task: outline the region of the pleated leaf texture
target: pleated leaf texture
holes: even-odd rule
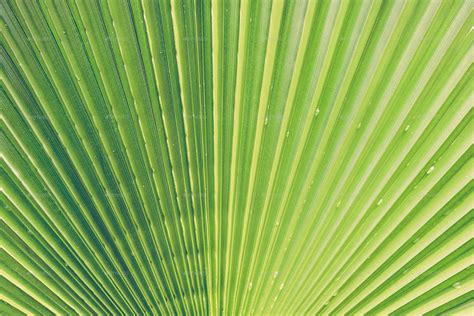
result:
[[[1,0],[1,90],[1,182],[0,313],[7,315],[27,314],[198,315],[474,315],[473,190],[473,46],[474,2],[470,0],[225,0]]]

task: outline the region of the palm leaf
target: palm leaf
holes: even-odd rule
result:
[[[473,6],[470,0],[235,1],[137,0],[101,1],[1,0],[1,60],[1,207],[0,310],[2,314],[272,314],[469,314],[473,307],[473,167],[472,154]]]

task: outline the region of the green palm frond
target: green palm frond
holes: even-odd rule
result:
[[[7,315],[26,314],[302,315],[469,314],[474,313],[473,248],[473,33],[473,2],[469,0],[276,0],[270,1],[116,0],[1,0],[0,4],[1,60],[0,313]]]

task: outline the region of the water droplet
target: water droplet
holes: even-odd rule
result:
[[[250,290],[251,290],[253,286],[252,282],[250,282],[248,288]]]
[[[404,132],[407,132],[409,130],[410,126],[411,125],[407,125],[404,130]]]
[[[434,168],[436,167],[432,166],[428,169],[427,174],[431,174],[434,170]]]
[[[333,293],[332,297],[333,297],[337,296],[339,292],[337,291]]]
[[[320,110],[318,107],[315,112],[315,116],[318,116],[319,112],[320,114]]]
[[[415,244],[421,239],[419,237],[417,238],[411,242],[414,244]]]
[[[337,203],[336,208],[339,208],[341,204],[341,201],[337,201],[339,202]]]
[[[274,278],[276,278],[278,276],[279,272],[277,271],[275,271],[274,274]]]
[[[275,226],[280,226],[278,225],[280,224],[278,220],[275,224]]]
[[[376,205],[378,206],[382,204],[383,200],[384,199],[380,199],[377,203]]]
[[[358,131],[361,127],[361,121],[357,126],[356,130],[357,129]]]
[[[281,283],[279,289],[280,290],[282,290],[284,286],[284,283]]]
[[[266,126],[268,123],[268,117],[266,117],[265,120],[264,125]]]
[[[289,130],[288,132],[287,130],[286,137],[288,137],[290,133]]]
[[[457,282],[453,284],[453,287],[457,289],[461,288],[461,282]]]

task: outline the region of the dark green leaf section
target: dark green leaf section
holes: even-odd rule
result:
[[[102,1],[70,0],[0,0],[0,315],[44,314],[237,315],[470,314],[473,307],[473,146],[473,6],[468,0],[373,0],[259,0],[255,1],[133,0]]]

